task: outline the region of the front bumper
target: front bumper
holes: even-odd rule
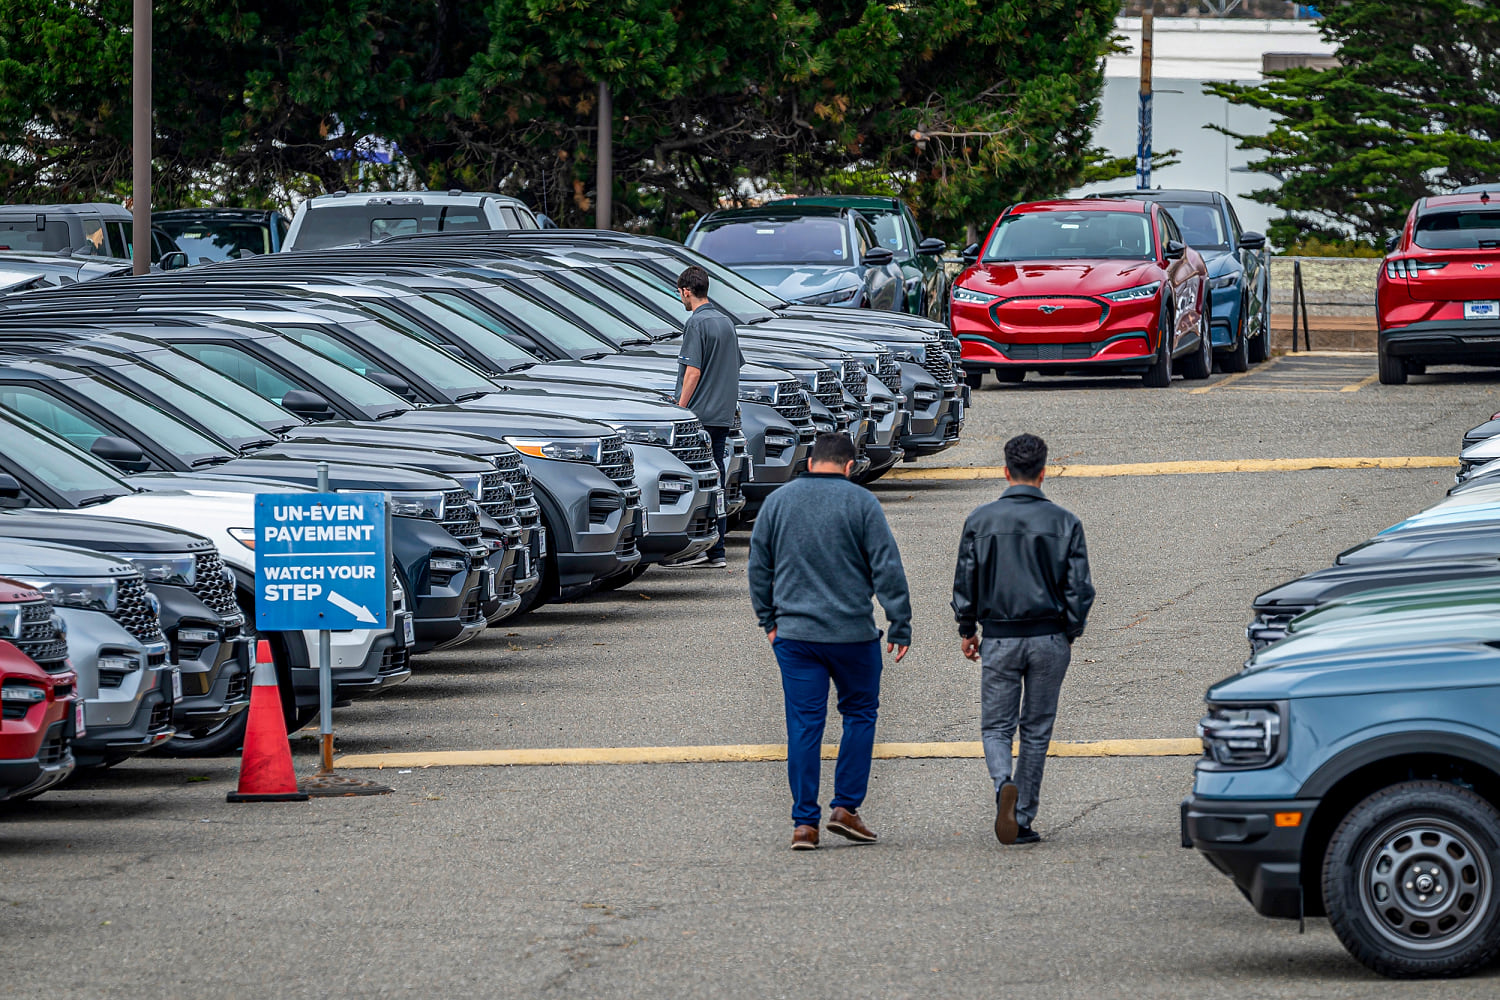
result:
[[[961,334],[962,364],[966,371],[974,372],[1019,369],[1060,374],[1071,371],[1143,371],[1155,360],[1156,352],[1152,347],[1153,335],[1150,330],[1131,330],[1107,335],[1096,341],[1056,342],[1002,342],[987,336],[971,333]]]
[[[1297,918],[1308,909],[1321,910],[1321,903],[1306,907],[1301,876],[1303,843],[1318,800],[1237,800],[1209,799],[1193,796],[1181,802],[1182,846],[1196,848],[1215,868],[1229,876],[1259,914],[1270,917]],[[1300,813],[1300,821],[1294,826],[1277,826],[1277,816]]]
[[[73,740],[73,750],[79,766],[96,766],[105,762],[144,752],[162,744],[176,734],[171,720],[173,715],[172,665],[164,665],[148,669],[143,676],[143,693],[136,704],[133,716],[127,721],[119,724],[95,723],[94,714],[87,711],[95,704],[85,703],[86,733]]]

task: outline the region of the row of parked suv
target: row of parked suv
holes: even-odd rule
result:
[[[1444,500],[1338,555],[1334,565],[1260,594],[1248,632],[1252,654],[1239,674],[1209,688],[1193,794],[1182,805],[1183,845],[1196,848],[1231,879],[1261,914],[1278,917],[1327,916],[1342,943],[1356,958],[1383,974],[1398,977],[1462,975],[1479,970],[1500,955],[1500,559],[1500,426],[1499,415],[1465,434],[1456,484]]]
[[[941,325],[909,315],[790,305],[713,261],[669,241],[598,232],[525,229],[396,236],[378,244],[241,257],[141,278],[106,276],[0,295],[0,577],[19,612],[0,611],[1,663],[29,655],[27,724],[41,736],[12,759],[50,771],[16,775],[0,794],[33,795],[77,764],[108,765],[147,750],[183,755],[231,752],[242,740],[253,640],[270,640],[289,726],[302,726],[316,713],[315,634],[254,634],[254,493],[312,490],[324,465],[333,489],[386,491],[390,498],[394,620],[388,631],[333,633],[335,703],[375,694],[409,678],[414,655],[469,642],[487,626],[551,602],[625,585],[659,563],[692,557],[712,545],[719,515],[746,527],[770,493],[800,471],[817,431],[844,431],[857,442],[859,479],[870,483],[900,462],[952,447],[963,425],[967,391],[956,378],[957,344]],[[684,319],[675,278],[690,263],[710,270],[712,298],[736,320],[747,363],[740,372],[740,414],[723,483],[698,420],[671,401]],[[11,680],[6,679],[6,735],[11,734]]]

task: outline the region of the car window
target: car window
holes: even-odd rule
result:
[[[1429,249],[1451,250],[1500,249],[1500,210],[1461,210],[1433,212],[1420,216],[1416,222],[1413,240],[1418,247]]]
[[[69,448],[66,442],[34,425],[21,421],[0,421],[0,432],[6,440],[4,454],[14,467],[33,477],[75,504],[96,497],[124,496],[132,492],[132,488],[127,485],[102,461]]]
[[[235,441],[262,439],[265,432],[256,424],[196,389],[190,387],[144,364],[138,364],[124,370],[104,369],[99,372],[99,377],[130,390],[143,391],[164,400],[221,439]],[[222,383],[222,378],[214,377],[214,383]]]
[[[462,311],[421,296],[410,296],[403,300],[406,305],[442,331],[442,335],[434,334],[417,324],[411,324],[413,335],[420,336],[427,342],[436,344],[457,343],[462,344],[505,369],[537,363],[539,359],[507,340],[498,332]],[[376,314],[393,318],[396,311],[384,303],[364,301],[363,306]]]
[[[861,260],[865,255],[877,242],[872,227],[862,218],[853,219],[858,249],[858,256]]]
[[[297,236],[296,248],[302,250],[377,241],[395,236],[434,232],[486,230],[491,228],[477,207],[379,203],[371,205],[349,205],[308,208]]]
[[[97,379],[91,379],[86,390],[89,398],[120,419],[124,425],[141,429],[163,445],[166,450],[189,461],[206,456],[228,456],[224,447],[175,417],[131,394]]]
[[[687,315],[679,309],[672,317],[681,316],[676,322],[641,304],[611,285],[594,268],[580,268],[568,272],[567,279],[571,282],[577,282],[587,295],[597,299],[606,307],[621,315],[633,326],[654,336],[661,336],[680,333]]]
[[[130,232],[126,225],[120,222],[108,222],[106,226],[112,250],[110,255],[127,259],[132,254]]]
[[[375,371],[384,371],[403,379],[407,377],[402,371],[390,369],[360,345],[365,344],[393,359],[397,365],[444,393],[453,396],[496,390],[483,374],[439,347],[402,333],[379,321],[368,320],[340,323],[353,337],[347,340],[319,330],[289,327],[279,331],[362,375]]]
[[[518,230],[522,227],[518,215],[514,208],[510,206],[499,206],[499,212],[505,229]]]
[[[1012,213],[1000,220],[980,259],[986,263],[1033,260],[1094,258],[1117,259],[1151,259],[1155,255],[1149,214],[1141,212],[1090,211]]]
[[[1225,217],[1216,206],[1200,203],[1161,203],[1165,215],[1173,224],[1179,235],[1171,237],[1199,250],[1210,250],[1227,249],[1229,245],[1229,236],[1225,226]]]
[[[289,391],[305,390],[308,386],[293,381],[268,363],[245,352],[225,345],[214,344],[185,343],[174,345],[177,349],[278,405]]]
[[[1165,240],[1186,243],[1183,238],[1182,233],[1171,213],[1164,210],[1161,214],[1161,218]]]
[[[890,250],[899,260],[909,256],[911,248],[906,237],[906,228],[902,216],[895,211],[873,213],[861,208],[861,212],[873,229],[873,240],[875,244]]]
[[[271,234],[268,226],[245,221],[215,220],[194,221],[163,219],[156,224],[172,237],[192,263],[212,262],[237,257],[242,250],[254,254],[272,253]]]
[[[810,217],[709,220],[690,237],[688,246],[727,266],[786,263],[847,263],[851,258],[848,230],[843,219],[827,216]]]
[[[1241,236],[1243,229],[1232,202],[1226,200],[1223,207],[1230,221],[1231,232],[1235,243],[1237,245]]]
[[[264,427],[273,428],[296,425],[301,421],[242,382],[176,349],[163,349],[140,354],[140,360],[180,381],[203,390],[227,407]]]
[[[72,247],[67,221],[45,219],[40,229],[36,226],[35,216],[28,215],[25,219],[10,219],[0,220],[0,250],[56,252]]]
[[[525,294],[509,282],[505,284],[476,289],[479,295],[536,332],[561,350],[570,354],[577,352],[591,353],[615,351],[615,345],[601,339],[532,296],[530,290]]]
[[[14,385],[0,385],[0,405],[11,412],[34,422],[61,436],[76,447],[88,452],[97,439],[112,434],[107,428],[71,405],[63,402],[50,394],[39,391],[34,386]]]
[[[591,337],[606,340],[610,346],[618,347],[629,341],[649,340],[649,334],[633,324],[615,315],[589,299],[579,295],[576,290],[550,275],[523,279],[522,284],[542,301],[555,308],[570,313],[581,321],[583,328]]]
[[[128,247],[125,248],[125,253],[111,252],[103,224],[97,220],[85,219],[80,222],[85,242],[78,248],[97,254],[107,256],[128,256]]]

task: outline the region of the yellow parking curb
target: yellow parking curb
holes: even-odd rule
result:
[[[1310,471],[1317,470],[1449,468],[1459,466],[1459,458],[1444,456],[1397,456],[1393,457],[1322,457],[1277,459],[1197,460],[1089,465],[1060,465],[1047,467],[1047,476],[1053,478],[1096,478]],[[886,473],[885,480],[980,480],[1003,479],[1004,469],[998,466],[975,466],[896,469]]]
[[[771,762],[786,760],[785,744],[649,747],[509,749],[399,753],[350,754],[336,758],[336,769],[366,769],[488,766],[529,766]],[[1176,739],[1130,739],[1087,741],[1052,741],[1048,755],[1054,757],[1138,757],[1199,756],[1202,742],[1195,738]],[[873,748],[876,759],[940,759],[983,758],[982,744],[977,741],[918,743],[879,743]],[[838,745],[823,744],[822,758],[837,759]]]

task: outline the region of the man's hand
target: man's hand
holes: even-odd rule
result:
[[[777,634],[777,628],[772,628],[767,634],[768,641],[774,645]]]
[[[909,645],[898,645],[894,643],[888,643],[886,651],[888,653],[894,652],[894,661],[898,663],[902,660],[909,650]]]
[[[962,637],[961,649],[964,656],[972,661],[979,662],[980,658],[979,647],[980,649],[980,640],[977,634],[973,636]]]

